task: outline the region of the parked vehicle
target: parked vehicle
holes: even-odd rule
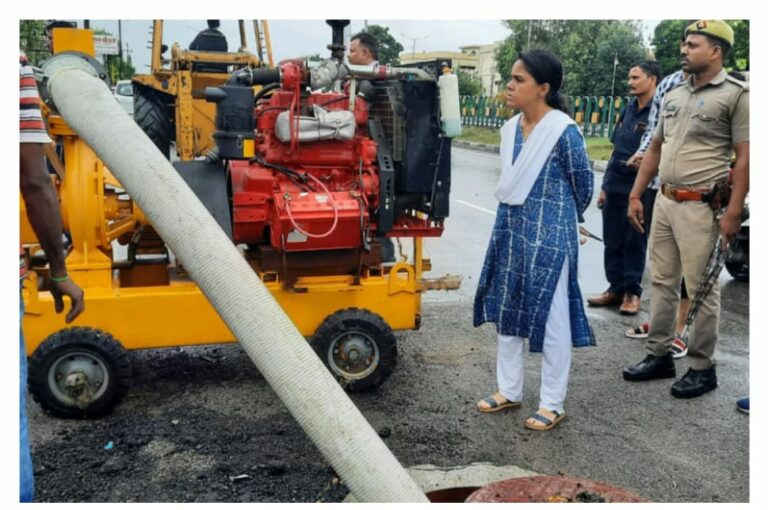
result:
[[[131,80],[122,80],[118,81],[114,89],[114,95],[116,99],[129,115],[133,116],[134,111],[133,90],[133,86]]]
[[[744,208],[745,212],[744,217],[745,219],[739,231],[731,242],[730,248],[726,256],[725,263],[726,269],[731,276],[738,281],[749,282],[749,198],[748,196]]]

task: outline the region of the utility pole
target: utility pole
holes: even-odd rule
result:
[[[122,24],[121,20],[118,20],[118,56],[120,64],[122,71],[123,59],[123,55],[122,32]]]
[[[412,40],[412,60],[415,60],[415,55],[416,41],[419,40],[428,38],[428,36],[426,36],[415,38],[407,35],[403,33],[401,33],[402,36]]]
[[[528,37],[527,42],[526,51],[530,49],[531,35],[532,31],[532,27],[531,20],[528,20]]]
[[[619,62],[617,58],[617,52],[615,52],[615,55],[613,65],[613,76],[612,80],[611,97],[615,96],[614,95],[615,87],[615,83],[616,69]]]
[[[127,63],[132,65],[131,55],[132,51],[130,48],[130,46],[127,42],[126,44],[126,49],[125,51],[126,55],[126,59]]]

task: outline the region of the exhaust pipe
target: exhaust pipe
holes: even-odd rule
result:
[[[297,329],[202,204],[171,165],[133,120],[121,109],[95,71],[81,55],[63,54],[49,60],[43,67],[52,99],[63,118],[89,145],[121,182],[167,244],[184,263],[185,267],[260,371],[306,433],[359,500],[367,502],[428,502],[427,498],[379,437],[321,362]]]

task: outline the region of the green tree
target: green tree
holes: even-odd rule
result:
[[[665,74],[672,73],[680,68],[680,43],[682,32],[693,20],[664,20],[656,26],[652,43],[656,59],[660,64]],[[749,70],[749,20],[726,20],[734,30],[734,44],[724,63],[727,70]]]
[[[37,65],[51,55],[47,47],[45,41],[45,26],[46,22],[43,20],[20,20],[20,47],[26,54],[29,60],[33,65]]]
[[[457,73],[459,88],[459,96],[469,95],[474,96],[483,94],[481,81],[469,72],[459,70]]]
[[[568,21],[564,20],[507,20],[503,23],[511,30],[511,34],[497,51],[497,68],[504,81],[509,77],[512,67],[519,53],[531,48],[546,49],[555,53],[559,52],[559,42],[557,37],[565,32]]]
[[[733,70],[749,70],[749,44],[750,24],[749,20],[725,20],[731,25],[734,30],[734,45],[726,61],[726,68]]]
[[[630,65],[644,56],[641,27],[638,21],[624,20],[508,20],[504,22],[512,31],[496,54],[497,66],[502,77],[506,80],[519,53],[528,49],[545,49],[557,55],[562,60],[564,71],[563,94],[580,95],[610,94],[613,75],[614,56],[619,62],[616,71],[616,95],[623,95],[626,91],[626,76]]]
[[[135,73],[135,69],[130,56],[126,59],[121,61],[118,55],[105,55],[105,67],[113,84],[119,80],[131,79]]]
[[[403,47],[389,32],[389,28],[378,25],[368,25],[367,32],[377,39],[379,50],[379,54],[378,63],[383,64],[397,65],[400,63],[399,58],[399,54],[403,51]]]
[[[628,94],[627,76],[632,65],[644,59],[645,55],[640,28],[629,24],[616,24],[610,23],[600,28],[594,52],[594,58],[591,66],[586,68],[582,66],[576,69],[582,73],[573,85],[565,88],[570,95],[579,95],[592,94],[600,96],[610,95],[617,96],[624,96]],[[617,63],[614,77],[614,58]],[[565,53],[566,61],[570,61]]]
[[[680,62],[681,58],[680,49],[680,43],[683,31],[692,20],[663,20],[654,28],[654,36],[652,42],[655,58],[661,65],[664,75],[670,74],[680,69]]]

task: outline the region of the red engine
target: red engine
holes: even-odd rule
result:
[[[269,99],[260,101],[255,108],[256,136],[255,145],[257,157],[250,161],[233,161],[230,165],[232,193],[233,233],[235,243],[258,244],[264,242],[267,234],[271,245],[280,250],[299,251],[350,248],[363,246],[363,235],[376,229],[371,213],[378,205],[379,183],[376,162],[377,148],[375,143],[365,135],[365,125],[368,119],[368,106],[362,98],[356,98],[354,109],[355,132],[351,140],[321,140],[310,142],[298,142],[298,133],[293,133],[291,141],[286,143],[278,139],[275,128],[279,115],[284,112],[299,120],[316,104],[329,111],[349,111],[349,95],[334,93],[319,93],[301,97],[301,68],[294,63],[284,63],[281,68],[283,79],[281,88],[273,93]]]
[[[232,76],[226,86],[206,89],[207,100],[217,102],[216,139],[221,159],[227,161],[233,242],[268,252],[270,246],[279,253],[324,252],[325,261],[367,253],[373,240],[384,235],[413,237],[440,236],[448,213],[448,195],[450,188],[450,139],[446,145],[440,134],[436,74],[418,70],[419,80],[411,79],[410,70],[390,67],[367,75],[357,69],[339,79],[333,74],[333,92],[310,92],[309,84],[318,83],[305,61],[284,61],[277,70],[263,70],[258,76],[249,69]],[[254,98],[250,85],[267,85]],[[369,253],[366,264],[376,264],[379,256]],[[348,250],[334,256],[329,250]],[[199,190],[198,196],[206,196],[205,190]],[[334,60],[329,65],[336,71]]]

